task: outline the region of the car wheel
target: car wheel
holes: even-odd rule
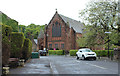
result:
[[[79,59],[78,54],[76,58],[78,60]]]
[[[96,57],[93,59],[96,60]]]
[[[85,58],[83,54],[82,56],[82,60],[85,60]]]

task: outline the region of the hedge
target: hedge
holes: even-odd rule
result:
[[[76,52],[79,50],[70,50],[70,56],[76,56]]]
[[[108,56],[108,50],[93,50],[93,53],[94,51],[97,55],[98,56],[104,57]],[[113,53],[111,55],[111,52],[112,51],[113,52],[113,50],[110,50],[109,51],[109,55],[110,55],[114,56],[113,55]]]
[[[18,22],[17,21],[10,18],[5,14],[3,13],[1,14],[2,20],[1,22],[0,20],[0,23],[6,25],[11,26],[13,30],[11,31],[16,32],[18,32]]]
[[[24,42],[24,34],[20,32],[12,32],[11,35],[11,48],[12,46],[11,51],[11,57],[16,58],[21,58],[22,56],[22,49]]]
[[[22,52],[22,58],[26,60],[27,60],[31,57],[32,51],[32,43],[30,39],[26,38],[25,38],[23,47]]]
[[[2,65],[4,66],[9,64],[9,61],[8,61],[10,57],[10,47],[11,49],[10,40],[10,35],[12,31],[12,28],[11,27],[6,25],[2,25]],[[0,24],[0,26],[1,26],[1,25]]]
[[[50,50],[48,51],[49,55],[63,55],[63,50]]]

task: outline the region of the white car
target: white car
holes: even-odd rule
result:
[[[97,55],[95,55],[97,54],[88,48],[82,48],[84,49],[79,49],[78,52],[76,52],[77,59],[79,59],[79,58],[84,60],[85,59],[91,58],[95,60],[96,60]]]

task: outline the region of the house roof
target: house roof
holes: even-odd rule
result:
[[[74,30],[78,33],[82,33],[83,25],[80,21],[77,21],[73,19],[67,17],[63,15],[59,14],[62,19],[63,19],[65,23],[69,23],[69,27],[71,28],[72,26]]]
[[[40,34],[39,32],[38,38],[44,38],[44,30],[42,29],[40,29]]]

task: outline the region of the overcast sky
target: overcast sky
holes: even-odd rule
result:
[[[36,24],[37,25],[41,25],[48,24],[51,19],[55,13],[56,10],[54,9],[57,9],[58,13],[71,18],[79,21],[80,19],[78,18],[79,14],[79,11],[85,8],[87,3],[91,0],[0,0],[0,11],[1,11],[7,15],[11,18],[16,20],[20,23],[18,24],[27,25],[28,25],[32,23]]]

